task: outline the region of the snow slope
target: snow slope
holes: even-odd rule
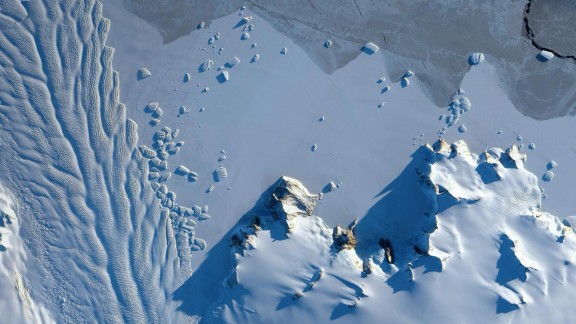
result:
[[[576,293],[570,287],[576,278],[576,269],[573,263],[576,250],[576,236],[571,228],[564,225],[554,216],[540,210],[541,196],[537,178],[523,167],[524,156],[516,154],[514,146],[504,151],[496,148],[478,155],[471,153],[463,140],[452,144],[441,142],[420,147],[414,157],[419,180],[413,184],[425,193],[432,213],[421,217],[414,226],[413,241],[388,236],[382,231],[383,238],[391,238],[391,246],[372,240],[370,252],[365,258],[359,257],[355,247],[338,248],[335,231],[320,218],[310,215],[315,199],[298,180],[285,177],[278,180],[239,226],[235,229],[227,242],[230,255],[210,255],[208,263],[201,266],[191,277],[192,282],[216,263],[215,258],[230,258],[230,271],[219,284],[211,282],[212,287],[219,287],[219,294],[184,306],[183,311],[198,311],[206,322],[250,322],[283,323],[291,321],[312,322],[369,322],[389,321],[401,323],[442,322],[484,323],[488,322],[568,322],[570,314],[557,310],[568,309]],[[292,218],[292,229],[288,230],[283,222]],[[384,216],[371,226],[391,221]]]

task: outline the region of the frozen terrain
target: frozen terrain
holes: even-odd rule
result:
[[[339,7],[325,1],[260,3],[163,1],[161,5],[148,1],[7,1],[0,6],[0,187],[0,312],[8,323],[153,322],[195,323],[376,322],[571,322],[576,245],[573,192],[576,174],[571,167],[576,159],[572,113],[574,62],[531,45],[547,32],[532,15],[556,12],[535,0],[528,16],[525,2],[471,4],[463,10],[457,0],[441,6],[395,1],[382,6],[358,0]],[[525,36],[525,14],[537,29],[532,40]],[[441,22],[449,15],[460,28]],[[455,34],[467,29],[474,37]]]

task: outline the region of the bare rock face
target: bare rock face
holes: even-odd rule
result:
[[[266,203],[266,206],[274,216],[275,219],[283,221],[287,229],[287,233],[291,233],[294,228],[292,221],[295,217],[302,216],[311,216],[314,208],[320,196],[311,194],[308,191],[300,181],[283,175],[277,182],[276,187],[273,191],[269,199]]]
[[[385,251],[386,261],[390,264],[394,264],[395,260],[394,253],[392,247],[391,241],[387,239],[383,238],[380,238],[379,242],[378,242],[381,248],[382,247]]]
[[[332,233],[333,243],[337,251],[342,251],[340,250],[346,249],[351,250],[355,248],[356,244],[356,239],[354,235],[354,229],[358,222],[358,217],[345,229],[342,228],[338,225],[334,228]]]

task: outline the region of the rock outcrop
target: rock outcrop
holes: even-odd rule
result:
[[[266,206],[273,215],[275,219],[283,222],[289,234],[294,228],[292,221],[295,217],[302,216],[311,216],[315,206],[320,197],[319,195],[310,194],[300,181],[283,175],[278,181],[275,188],[266,204]]]

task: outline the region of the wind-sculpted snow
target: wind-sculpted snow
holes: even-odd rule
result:
[[[325,322],[333,319],[342,322],[377,322],[385,319],[394,322],[465,322],[470,323],[543,321],[566,322],[570,315],[555,310],[568,304],[575,294],[571,286],[576,278],[576,270],[572,264],[576,248],[576,237],[572,229],[553,216],[540,210],[541,195],[537,177],[524,168],[525,155],[519,154],[515,145],[506,150],[492,149],[479,156],[471,152],[462,140],[451,144],[441,140],[433,145],[423,145],[413,156],[414,162],[407,168],[415,177],[397,179],[409,181],[399,194],[412,194],[414,188],[422,193],[428,203],[424,205],[419,219],[404,219],[403,238],[385,230],[395,230],[393,215],[381,214],[378,219],[362,219],[356,228],[354,221],[345,232],[337,225],[333,231],[321,218],[312,215],[315,203],[309,200],[314,197],[298,180],[284,176],[265,192],[256,204],[209,254],[208,258],[176,294],[176,299],[183,301],[181,310],[209,322]],[[383,237],[363,243],[364,247],[351,245],[341,248],[342,235],[367,240],[366,226],[361,227],[362,222],[369,222]],[[192,290],[218,286],[218,290],[200,296]],[[284,222],[288,212],[292,226],[287,228]],[[406,195],[401,203],[411,204],[411,195]],[[220,270],[212,271],[220,264]]]
[[[165,214],[161,216],[149,185],[145,181],[146,165],[139,151],[135,150],[137,125],[126,119],[124,106],[119,101],[119,76],[111,67],[113,49],[104,45],[110,24],[101,14],[101,4],[90,0],[70,1],[30,1],[8,0],[3,2],[0,12],[0,118],[3,157],[2,174],[18,200],[21,234],[28,254],[22,275],[32,299],[50,311],[51,318],[58,322],[165,322],[167,318],[167,291],[174,274],[171,234]],[[12,322],[3,307],[3,319]]]

